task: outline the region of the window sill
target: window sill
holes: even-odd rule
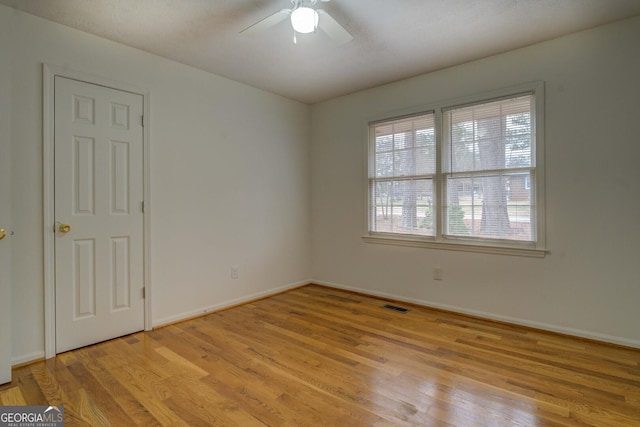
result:
[[[366,235],[361,237],[365,243],[392,245],[410,247],[437,249],[478,253],[503,255],[540,258],[544,258],[549,250],[539,248],[515,246],[502,246],[486,244],[479,244],[464,242],[453,242],[449,241],[445,242],[432,240],[427,238],[417,238],[409,236],[402,236],[394,235],[390,236],[374,235]]]

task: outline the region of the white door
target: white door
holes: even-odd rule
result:
[[[11,163],[10,154],[11,150],[10,143],[10,112],[11,104],[9,99],[10,89],[8,78],[2,73],[0,77],[0,371],[0,384],[11,381],[11,271],[11,252],[10,243],[11,233],[10,218],[11,214],[10,207],[10,169]]]
[[[55,81],[54,155],[55,159],[55,262],[56,352],[61,352],[135,332],[144,329],[143,276],[143,99],[140,95],[56,76]]]

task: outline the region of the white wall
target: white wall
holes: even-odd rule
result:
[[[151,92],[151,113],[147,124],[151,126],[151,240],[152,320],[155,325],[306,281],[310,276],[310,197],[309,154],[310,110],[308,106],[1,6],[0,21],[8,24],[11,43],[0,43],[0,57],[10,59],[10,81],[12,88],[12,176],[14,188],[11,204],[16,234],[13,240],[13,362],[18,363],[43,356],[44,346],[43,284],[42,63],[47,63],[146,88]],[[231,281],[229,268],[233,263],[240,266],[240,279]]]
[[[640,347],[640,278],[638,272],[640,232],[640,141],[637,134],[640,117],[640,17],[507,53],[321,103],[312,106],[312,276],[316,281],[509,321]],[[367,119],[411,107],[502,88],[543,79],[546,90],[546,158],[547,246],[551,253],[543,259],[491,255],[368,244],[361,240],[365,227],[365,124]],[[433,268],[438,264],[444,269],[444,281],[433,282]]]

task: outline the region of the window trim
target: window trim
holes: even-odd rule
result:
[[[547,254],[545,221],[546,213],[545,195],[544,108],[544,81],[537,81],[467,96],[385,113],[364,122],[366,139],[365,137],[364,152],[366,169],[364,182],[365,196],[363,241],[368,243],[482,253],[543,258]],[[536,137],[536,148],[534,153],[536,160],[535,172],[536,222],[536,242],[524,242],[455,237],[443,235],[443,217],[444,211],[442,183],[443,173],[442,169],[443,141],[443,114],[451,109],[494,101],[532,93],[535,97],[534,109],[535,109],[534,125]],[[370,126],[378,123],[431,113],[435,114],[436,144],[437,161],[434,182],[434,196],[438,204],[438,214],[436,218],[436,236],[385,233],[370,231],[370,176],[372,157],[370,153]]]

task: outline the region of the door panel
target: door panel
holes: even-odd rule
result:
[[[55,209],[56,349],[58,353],[144,329],[143,278],[143,131],[141,123],[143,100],[140,95],[55,76]]]

